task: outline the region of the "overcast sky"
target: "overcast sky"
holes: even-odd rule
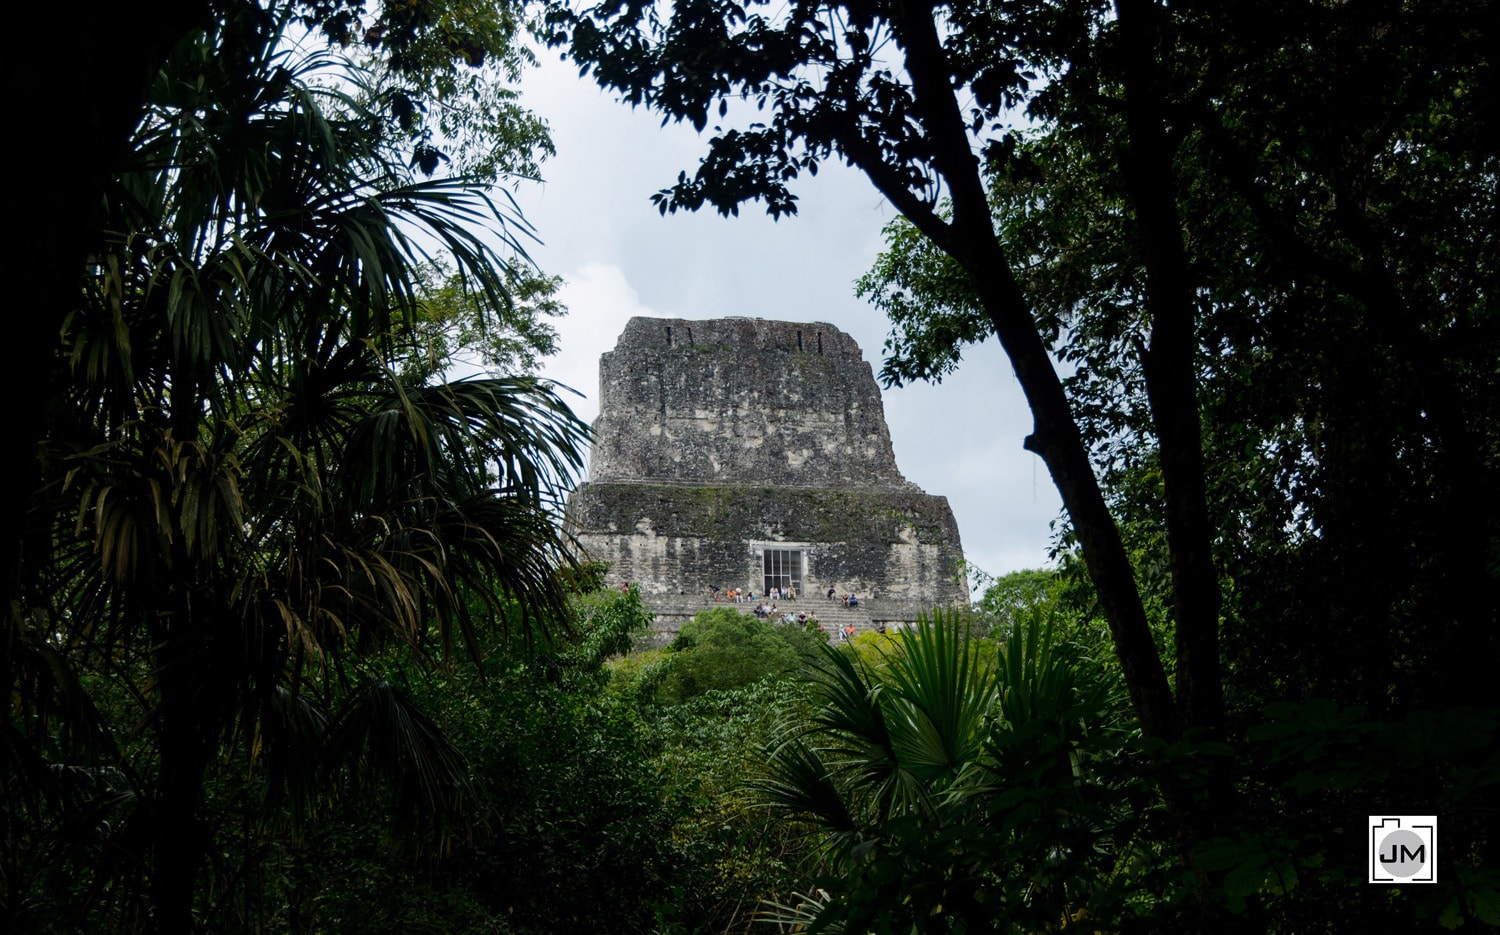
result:
[[[710,211],[661,217],[649,197],[695,167],[705,142],[688,126],[661,126],[659,118],[616,102],[551,53],[542,53],[542,67],[528,72],[522,83],[525,103],[549,122],[558,155],[543,166],[545,183],[520,185],[514,195],[543,242],[529,249],[541,268],[568,281],[561,297],[571,311],[558,322],[562,348],[542,372],[584,393],[574,407],[589,422],[597,415],[598,356],[612,349],[627,320],[635,315],[707,319],[730,316],[829,322],[852,335],[877,373],[888,322],[880,312],[854,296],[854,281],[869,267],[882,246],[881,231],[894,212],[861,174],[829,163],[798,183],[799,215],[774,222],[753,204],[729,219]],[[881,393],[898,464],[905,476],[929,493],[947,497],[957,519],[967,560],[994,575],[1044,564],[1059,500],[1041,461],[1021,447],[1032,422],[1008,362],[993,339],[968,353],[958,372],[938,386],[910,385]]]

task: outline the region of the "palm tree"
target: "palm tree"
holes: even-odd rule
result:
[[[1105,780],[1091,761],[1105,748],[1117,754],[1122,735],[1105,730],[1123,713],[1114,681],[1069,642],[1054,640],[1052,623],[1041,612],[1015,627],[1000,646],[971,638],[961,612],[940,610],[911,630],[899,632],[880,666],[848,651],[827,649],[816,677],[816,701],[811,717],[791,717],[756,789],[768,806],[808,825],[822,840],[819,887],[790,906],[772,905],[768,915],[786,926],[807,926],[819,931],[1038,931],[1050,929],[1074,912],[1079,894],[1108,874],[1113,858],[1105,844],[1120,821],[1123,800],[1105,797]]]
[[[18,698],[18,720],[52,732],[49,704],[69,687],[108,681],[139,708],[150,756],[132,763],[133,810],[112,841],[142,859],[155,929],[184,932],[194,926],[194,889],[209,839],[198,813],[214,758],[237,744],[271,764],[278,782],[310,792],[319,776],[274,748],[317,743],[368,764],[385,763],[408,801],[439,808],[459,771],[440,734],[390,686],[359,679],[361,654],[394,643],[425,653],[475,645],[476,626],[516,624],[527,638],[564,619],[564,592],[554,571],[569,561],[553,513],[559,491],[577,469],[586,429],[546,382],[516,377],[436,383],[400,377],[419,307],[420,263],[440,249],[490,308],[504,308],[504,262],[493,242],[519,256],[521,223],[457,180],[416,178],[389,135],[378,88],[336,55],[292,52],[278,20],[244,8],[178,46],[159,75],[132,145],[132,163],[110,194],[108,236],[97,248],[88,285],[64,331],[68,400],[49,414],[46,551],[28,564],[34,668],[70,673]],[[27,747],[10,731],[6,751],[16,763]],[[85,690],[74,723],[91,716]]]

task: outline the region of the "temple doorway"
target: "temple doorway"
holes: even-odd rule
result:
[[[764,592],[769,594],[778,589],[788,589],[799,596],[803,594],[803,554],[801,550],[767,548],[763,552],[763,570]]]

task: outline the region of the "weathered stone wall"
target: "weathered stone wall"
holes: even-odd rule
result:
[[[601,357],[600,416],[595,422],[591,480],[827,486],[902,486],[906,483],[897,469],[879,393],[870,367],[851,338],[830,324],[731,319],[703,321],[633,318],[614,349]]]
[[[956,523],[945,499],[928,495],[902,477],[897,468],[874,375],[852,338],[828,324],[738,319],[699,321],[635,318],[629,322],[615,349],[601,358],[601,414],[595,423],[589,482],[576,489],[567,507],[570,529],[591,556],[612,563],[611,578],[638,583],[646,599],[665,605],[704,594],[711,585],[763,591],[762,554],[768,547],[802,552],[804,594],[821,594],[831,587],[881,601],[891,615],[967,600],[967,588],[958,572],[962,554]]]
[[[800,549],[804,554],[804,592],[819,595],[832,586],[842,593],[932,605],[966,601],[966,588],[955,580],[962,555],[956,525],[946,499],[911,490],[654,485],[611,482],[582,484],[570,501],[569,515],[586,550],[612,562],[612,576],[640,584],[644,597],[698,594],[713,585],[761,590],[763,548]]]

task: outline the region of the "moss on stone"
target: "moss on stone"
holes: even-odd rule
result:
[[[617,528],[630,529],[642,518],[650,519],[655,534],[673,536],[727,535],[737,539],[770,539],[773,525],[780,528],[780,538],[802,541],[835,542],[875,539],[885,542],[898,542],[902,527],[911,526],[920,541],[943,541],[953,523],[944,501],[916,491],[790,487],[785,488],[606,483],[581,486],[574,498],[573,521],[583,528],[605,529],[613,522]]]

